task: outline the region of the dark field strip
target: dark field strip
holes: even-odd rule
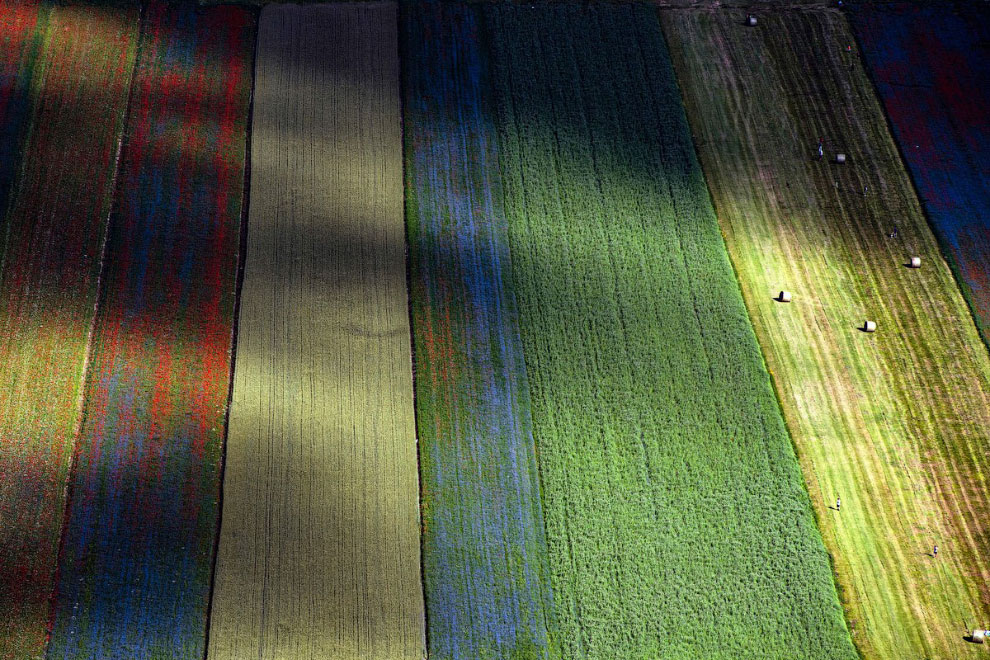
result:
[[[646,6],[597,5],[583,11],[577,5],[499,6],[485,7],[492,35],[500,162],[512,259],[512,285],[517,299],[541,473],[553,593],[560,627],[555,651],[567,658],[855,658],[826,558],[791,445],[711,207],[656,14]]]
[[[0,117],[11,132],[2,138],[3,170],[15,163],[18,173],[0,230],[0,523],[0,659],[38,657],[43,651],[72,449],[81,416],[81,397],[113,182],[137,40],[138,11],[86,7],[47,7],[33,29],[36,7],[20,5],[0,11],[5,48],[16,63],[16,40],[36,41],[37,53],[21,58],[16,80],[4,79]],[[19,22],[24,31],[11,33],[8,21]],[[11,151],[24,140],[23,159]],[[13,136],[23,128],[28,137]]]
[[[434,658],[545,658],[552,606],[537,466],[515,299],[509,286],[511,271],[486,55],[481,39],[480,8],[465,5],[419,4],[407,6],[403,14],[407,212],[411,268],[412,317],[417,374],[417,414],[422,490],[424,567],[430,656]]]
[[[229,363],[242,202],[245,141],[255,29],[253,13],[238,8],[172,8],[158,2],[145,7],[138,60],[110,228],[86,391],[85,416],[76,450],[48,658],[156,658],[202,659],[214,537],[217,525],[221,449],[229,376]]]
[[[990,342],[990,109],[990,6],[978,3],[947,3],[925,6],[898,4],[876,7],[862,3],[850,14],[852,25],[914,181],[934,229],[962,285],[985,341]]]
[[[924,215],[858,54],[849,24],[838,10],[762,14],[758,27],[746,28],[743,11],[662,11],[661,16],[720,223],[754,325],[776,385],[827,545],[833,556],[849,624],[858,647],[870,658],[973,658],[985,655],[982,647],[963,641],[966,629],[990,620],[990,538],[987,527],[990,411],[990,358]],[[793,292],[793,302],[785,305],[771,299],[783,288]],[[823,136],[828,159],[817,160],[816,144]],[[905,268],[910,256],[921,256],[921,269]],[[860,331],[867,318],[877,323],[875,334]],[[838,151],[848,155],[845,165],[829,162]],[[941,547],[937,560],[930,555],[934,542]],[[836,497],[842,497],[841,513],[833,509]]]
[[[36,68],[35,61],[42,43],[46,12],[42,8],[39,0],[4,0],[0,5],[0,214],[6,211],[10,189],[21,161],[21,148],[31,107],[30,92]]]

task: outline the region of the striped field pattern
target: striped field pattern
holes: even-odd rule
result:
[[[938,658],[944,660],[983,657],[983,648],[962,640],[966,629],[990,621],[990,536],[987,532],[990,407],[990,358],[922,211],[872,86],[856,53],[851,27],[839,11],[820,9],[764,15],[754,29],[744,26],[744,11],[675,10],[661,13],[720,224],[798,452],[827,547],[832,554],[854,640],[867,658]],[[790,304],[776,302],[771,298],[784,288],[794,293]],[[921,255],[922,269],[904,267],[911,255]],[[829,159],[818,160],[816,150],[822,136]],[[877,323],[875,334],[860,331],[866,319]],[[848,155],[845,165],[829,161],[837,151]]]
[[[511,272],[485,51],[480,43],[479,7],[438,3],[404,6],[407,217],[410,249],[412,313],[417,371],[417,409],[422,487],[424,567],[430,653],[433,658],[538,658],[545,657],[552,607],[536,457],[529,412],[529,398],[514,298],[508,284]]]
[[[851,14],[851,21],[902,152],[935,231],[968,298],[985,341],[990,345],[990,6],[985,3],[943,3],[925,6],[905,3],[879,6],[861,4]]]
[[[239,8],[198,9],[155,3],[144,8],[140,48],[110,228],[86,394],[85,417],[76,450],[48,658],[191,659],[203,657],[214,540],[217,525],[221,453],[228,384],[254,30],[254,14]]]
[[[113,181],[137,39],[138,11],[79,6],[46,8],[37,56],[19,76],[31,81],[30,96],[4,96],[7,102],[6,119],[18,115],[31,127],[9,207],[3,222],[0,267],[0,658],[34,658],[43,652],[72,449],[81,414],[81,397]],[[30,23],[24,7],[3,13],[4,21],[16,15]]]
[[[223,493],[223,507],[208,655],[211,660],[421,659],[424,655],[424,611],[420,568],[418,488],[402,205],[402,151],[396,5],[392,2],[309,5],[268,5],[260,18],[251,139],[251,194]]]

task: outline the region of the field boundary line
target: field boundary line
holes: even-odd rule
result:
[[[243,170],[242,203],[239,230],[233,313],[228,359],[229,367],[227,394],[225,405],[224,426],[220,450],[220,462],[218,470],[217,519],[214,531],[206,613],[204,621],[204,642],[202,656],[203,660],[208,658],[215,583],[223,514],[224,480],[226,464],[227,440],[235,370],[241,294],[247,253],[248,225],[250,198],[251,158],[251,136],[254,105],[254,87],[255,65],[257,61],[257,30],[260,17],[261,6],[247,6],[254,23],[254,36],[251,60],[251,83],[244,139],[245,149]]]

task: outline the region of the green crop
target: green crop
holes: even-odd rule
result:
[[[541,473],[553,592],[560,628],[554,643],[567,658],[855,658],[795,456],[731,267],[692,144],[676,82],[655,14],[644,6],[500,6],[487,7],[492,42],[500,158],[513,263],[512,284],[517,298]]]

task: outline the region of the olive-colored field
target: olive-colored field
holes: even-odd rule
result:
[[[424,609],[421,585],[417,464],[404,248],[402,154],[396,8],[394,3],[267,7],[260,17],[251,148],[251,193],[224,482],[222,516],[208,654],[211,659],[421,658],[425,653]]]
[[[963,639],[967,627],[982,627],[990,621],[986,475],[990,473],[990,360],[955,281],[924,218],[872,88],[861,67],[848,24],[839,12],[828,10],[762,14],[757,28],[744,27],[742,11],[664,10],[661,15],[722,229],[795,442],[827,545],[833,555],[854,640],[870,658],[967,658],[986,652]],[[823,137],[828,158],[840,151],[849,155],[846,165],[816,159],[817,138]],[[793,303],[781,304],[771,299],[781,289],[793,291]],[[858,330],[866,319],[878,322],[875,335]],[[904,267],[910,256],[921,256],[921,270]],[[841,512],[831,508],[841,496]],[[938,559],[929,554],[937,541]]]

